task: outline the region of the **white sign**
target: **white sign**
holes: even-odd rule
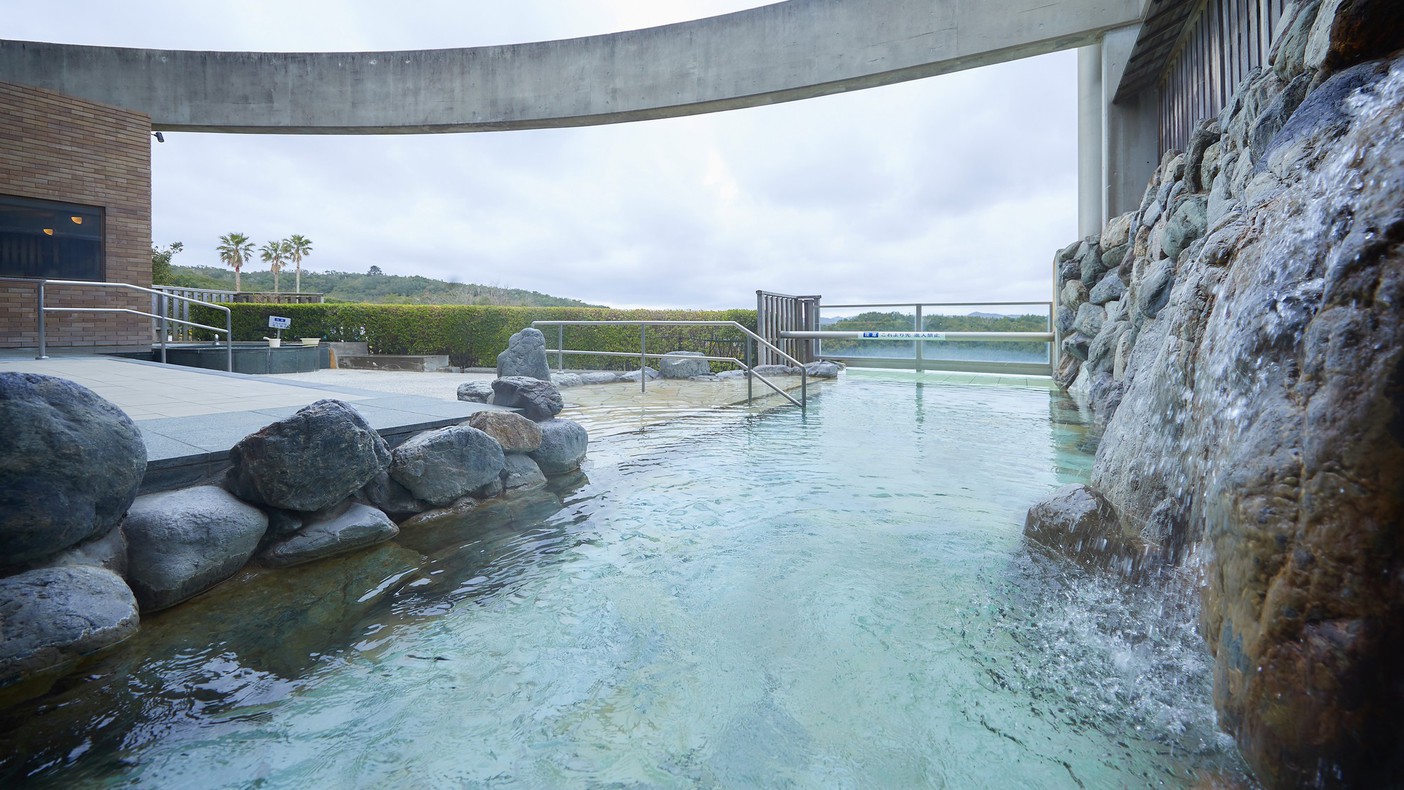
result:
[[[291,323],[291,319],[286,317],[269,316],[268,323],[269,328],[281,330],[289,328]]]
[[[862,333],[862,338],[881,339],[908,339],[945,340],[945,333],[937,332],[919,331],[866,331]]]

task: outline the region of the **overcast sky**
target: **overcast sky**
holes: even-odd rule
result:
[[[175,263],[216,265],[219,235],[239,230],[259,243],[300,232],[314,241],[305,269],[364,272],[373,264],[387,272],[522,288],[614,306],[723,308],[753,306],[755,289],[823,295],[824,303],[1049,299],[1052,254],[1076,236],[1076,56],[1065,53],[832,97],[685,118],[575,129],[463,134],[334,137],[168,133],[153,149],[153,241],[186,244]],[[145,0],[139,2],[50,0],[10,4],[0,38],[174,49],[341,51],[464,47],[593,35],[726,13],[763,4],[741,0],[456,0],[385,2],[313,0]]]

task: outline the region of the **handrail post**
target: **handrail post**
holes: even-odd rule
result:
[[[924,352],[924,340],[919,338],[914,341],[914,358],[916,371],[919,373],[923,372]],[[919,303],[915,305],[914,331],[919,332],[923,331],[923,325],[922,304]]]
[[[564,325],[558,325],[557,366],[559,371],[564,372],[563,352],[564,346],[563,335],[564,329]]]
[[[641,393],[646,391],[646,372],[647,368],[646,363],[647,354],[646,349],[646,338],[647,324],[640,325],[641,353],[641,362],[640,371]]]
[[[162,364],[167,364],[167,349],[168,327],[167,317],[170,310],[170,301],[167,295],[163,293],[160,298],[161,303],[159,311],[160,319],[159,323],[160,339],[160,360]]]
[[[747,396],[747,404],[751,405],[753,398],[753,375],[751,369],[753,365],[752,347],[753,345],[752,341],[749,337],[743,336],[743,344],[745,348],[746,366]]]
[[[226,313],[226,372],[232,373],[232,312],[228,308],[224,308]]]
[[[37,284],[37,312],[38,350],[36,359],[47,359],[46,348],[45,303],[45,280],[39,280]]]

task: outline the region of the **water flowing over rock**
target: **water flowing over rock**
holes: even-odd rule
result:
[[[135,498],[146,468],[146,450],[140,431],[124,412],[84,387],[67,380],[44,375],[0,372],[0,435],[4,435],[4,449],[0,453],[0,565],[20,566],[37,561],[113,529]]]
[[[552,419],[540,424],[543,436],[541,447],[529,455],[546,475],[553,476],[567,473],[578,469],[585,456],[588,445],[588,433],[582,426],[569,420],[561,419]]]
[[[296,535],[271,546],[260,555],[261,562],[271,567],[283,567],[301,564],[345,553],[393,539],[400,531],[385,513],[375,508],[352,502],[343,512],[327,518],[313,521],[303,526]]]
[[[297,511],[317,511],[341,502],[389,466],[390,454],[386,443],[353,408],[341,401],[321,400],[244,438],[229,451],[232,464],[226,483],[232,492],[246,501]]]
[[[10,686],[30,675],[68,667],[79,658],[125,639],[137,631],[139,621],[136,599],[121,577],[105,569],[88,566],[40,568],[0,580],[0,687]]]
[[[538,422],[551,419],[563,409],[563,401],[557,388],[547,381],[521,376],[498,378],[492,382],[493,394],[491,402],[494,405],[520,409],[526,418]]]
[[[193,597],[235,574],[252,556],[267,528],[268,520],[263,512],[241,501],[219,487],[202,486],[139,497],[132,506],[123,527],[128,539],[128,580],[144,612],[159,610]]]
[[[1166,156],[1135,218],[1125,327],[1115,341],[1098,335],[1076,381],[1105,425],[1091,484],[1116,509],[1123,536],[1137,536],[1168,558],[1203,557],[1203,629],[1214,663],[1216,707],[1261,781],[1270,786],[1389,786],[1404,774],[1404,688],[1397,680],[1404,657],[1404,495],[1398,476],[1404,463],[1404,200],[1404,59],[1356,64],[1345,55],[1335,61],[1313,50],[1324,30],[1377,40],[1375,28],[1344,17],[1374,6],[1378,25],[1393,26],[1391,49],[1399,47],[1400,4],[1330,0],[1291,6],[1270,68],[1252,72],[1217,120],[1223,136],[1204,146],[1200,176],[1179,156]],[[1206,171],[1211,146],[1217,146],[1217,171]]]
[[[501,446],[486,433],[466,425],[458,425],[418,434],[394,449],[390,476],[406,488],[415,498],[435,506],[444,506],[497,479],[504,465],[504,456]]]
[[[487,434],[497,441],[505,453],[523,453],[532,452],[540,447],[542,434],[538,424],[520,415],[509,412],[486,411],[472,414],[466,424]]]
[[[660,363],[660,373],[664,379],[687,379],[710,374],[710,364],[705,360],[699,358],[703,356],[700,352],[684,351],[674,351],[664,355]]]
[[[544,334],[535,328],[526,328],[512,335],[509,339],[508,348],[498,355],[496,372],[499,378],[520,376],[550,382],[550,372],[546,354]]]

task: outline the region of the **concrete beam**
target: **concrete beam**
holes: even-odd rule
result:
[[[679,116],[762,105],[911,80],[1095,43],[1104,31],[1138,21],[1144,0],[792,0],[717,17],[595,37],[477,48],[359,53],[268,53],[176,51],[0,41],[0,81],[29,85],[147,113],[155,129],[242,133],[365,134],[484,131],[592,125]]]
[[[1102,199],[1103,155],[1103,92],[1102,46],[1100,42],[1078,49],[1078,190],[1079,194],[1078,217],[1079,234],[1084,237],[1099,235],[1104,224]]]

